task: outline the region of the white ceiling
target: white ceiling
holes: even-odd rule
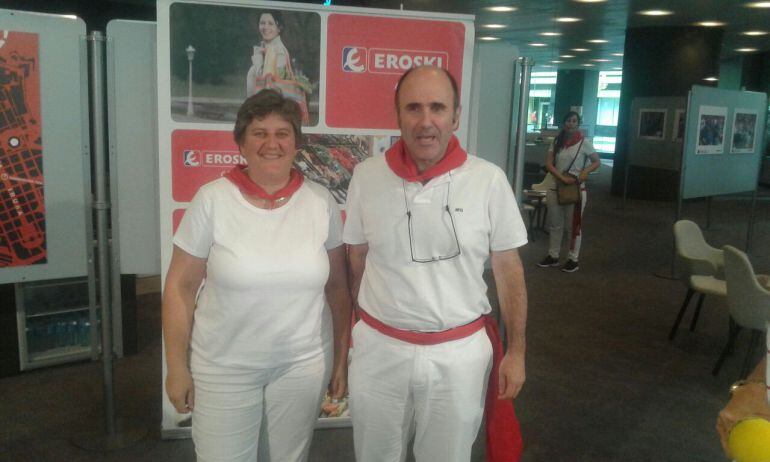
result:
[[[694,26],[701,21],[723,21],[724,36],[722,58],[740,55],[737,48],[755,48],[759,51],[770,51],[770,34],[762,36],[746,36],[741,33],[752,29],[770,32],[770,8],[752,8],[746,5],[756,2],[733,0],[608,0],[591,3],[578,0],[517,0],[501,1],[479,0],[342,0],[331,2],[335,5],[350,5],[380,8],[401,8],[411,10],[436,11],[476,15],[476,37],[488,36],[509,42],[519,47],[521,55],[534,58],[537,68],[544,70],[562,68],[587,68],[611,70],[622,66],[622,57],[614,55],[623,52],[626,27],[657,26]],[[666,16],[644,16],[637,12],[651,9],[667,10],[673,13]],[[489,11],[490,6],[512,6],[516,11],[500,13]],[[581,19],[573,23],[560,23],[553,19],[567,16]],[[504,28],[495,29],[485,28],[486,24],[499,24]],[[591,43],[587,40],[607,40],[607,43]],[[558,36],[543,36],[542,33],[558,33]],[[590,51],[574,51],[573,48],[584,48]],[[540,43],[546,46],[532,46],[531,43]],[[561,58],[562,55],[571,55],[575,58]],[[550,61],[564,61],[555,64]]]

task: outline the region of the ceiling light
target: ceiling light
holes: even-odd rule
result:
[[[583,3],[600,3],[605,1],[607,0],[575,0],[576,2]]]
[[[480,39],[478,40],[490,41],[499,40],[499,37],[483,36],[478,38]]]
[[[555,66],[551,65],[543,64],[545,65],[541,65],[538,67],[548,68],[552,68]]]
[[[618,71],[622,70],[622,67],[615,67],[611,68],[614,70],[618,70]]]
[[[572,23],[581,21],[581,18],[571,17],[557,17],[553,19],[558,22],[567,23]]]
[[[735,49],[735,51],[743,53],[750,53],[758,51],[758,49],[756,48],[739,48]]]
[[[612,60],[600,58],[598,59],[592,59],[592,61],[597,62],[609,62]]]
[[[573,58],[576,56],[572,55],[568,55],[566,54],[564,55],[560,55],[561,58]]]
[[[610,55],[618,57],[622,57],[625,55],[622,53],[613,53]]]
[[[537,47],[545,47],[548,45],[544,43],[539,43],[535,42],[537,43],[529,43],[530,46]]]
[[[573,48],[572,51],[581,52],[586,52],[590,51],[590,49],[584,48]]]
[[[505,25],[501,24],[485,24],[481,27],[492,29],[501,29],[506,27]]]
[[[565,61],[559,60],[552,60],[549,62],[556,64],[562,63]]]
[[[665,10],[656,10],[652,9],[654,10],[647,10],[639,11],[638,14],[650,16],[664,16],[673,14],[673,12]]]
[[[714,82],[720,80],[716,77],[711,76],[703,79],[703,80],[708,81]]]
[[[720,27],[726,25],[726,23],[719,21],[701,21],[694,24],[705,27]]]
[[[559,32],[543,32],[538,35],[545,36],[560,36],[563,34]]]
[[[585,64],[581,64],[582,66],[587,67],[593,67],[596,65],[588,63],[583,63]]]
[[[604,43],[608,43],[610,41],[603,39],[589,39],[591,40],[587,40],[587,42],[592,43],[600,44]]]
[[[748,31],[742,32],[743,35],[752,36],[760,36],[767,35],[767,32],[765,31],[758,30],[754,30],[752,31]]]
[[[488,7],[487,10],[495,12],[512,12],[517,10],[517,8],[516,7],[508,6],[491,6],[493,7]]]
[[[770,1],[761,1],[759,2],[754,2],[748,3],[744,6],[755,8],[770,8]]]

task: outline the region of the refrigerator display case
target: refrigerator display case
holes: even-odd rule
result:
[[[89,282],[89,278],[84,277],[21,283],[15,283],[15,292],[19,347],[20,369],[25,370],[82,360],[99,358],[100,328],[99,311],[94,301],[96,297],[96,284]]]

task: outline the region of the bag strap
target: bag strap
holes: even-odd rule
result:
[[[569,165],[565,171],[568,172],[570,170],[579,154],[583,144],[584,138],[581,140],[576,153],[572,161]]]

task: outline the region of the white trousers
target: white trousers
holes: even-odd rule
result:
[[[556,190],[548,190],[546,194],[547,214],[549,225],[549,255],[554,258],[558,259],[560,254],[562,242],[565,234],[568,242],[568,258],[574,261],[578,261],[581,245],[583,232],[581,227],[580,231],[575,240],[574,245],[570,248],[570,242],[573,230],[572,222],[575,204],[565,205],[559,205]],[[581,218],[587,201],[587,194],[586,190],[581,188]]]
[[[358,322],[353,329],[354,348],[349,374],[351,415],[353,423],[355,454],[358,462],[389,462],[404,461],[409,440],[414,434],[414,454],[417,462],[468,462],[482,420],[487,382],[491,366],[492,347],[484,328],[464,339],[428,346],[414,345],[385,336],[362,322]]]
[[[320,411],[320,406],[330,374],[330,354],[321,354],[312,358],[276,368],[254,370],[224,369],[213,372],[207,367],[205,372],[192,368],[195,391],[195,403],[192,422],[192,434],[198,462],[294,462],[306,460],[316,420]]]

